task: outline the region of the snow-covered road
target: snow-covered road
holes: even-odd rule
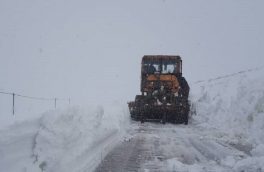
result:
[[[183,125],[176,125],[168,124],[164,125],[156,123],[147,123],[141,124],[137,123],[133,123],[130,131],[131,137],[127,139],[122,143],[115,147],[105,158],[95,172],[106,171],[118,172],[125,171],[181,171],[179,172],[188,171],[237,171],[240,167],[236,166],[238,162],[251,156],[250,152],[253,147],[249,144],[234,144],[226,134],[211,130],[207,130],[194,124],[191,124],[187,126]]]

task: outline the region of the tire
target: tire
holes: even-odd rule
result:
[[[161,124],[166,124],[166,114],[164,114],[161,122],[163,123]]]
[[[143,125],[144,122],[144,117],[142,115],[140,120]]]
[[[185,119],[184,124],[187,125],[188,125],[188,113],[185,117]]]

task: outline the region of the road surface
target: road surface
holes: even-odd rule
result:
[[[242,145],[233,143],[225,134],[212,130],[209,131],[194,124],[191,124],[187,126],[183,125],[176,125],[168,124],[164,125],[157,123],[146,123],[142,124],[138,123],[132,123],[130,131],[130,137],[115,147],[102,161],[95,171],[98,172],[112,172],[135,171],[143,172],[176,171],[184,172],[185,171],[206,171],[210,172],[215,171],[233,171],[232,169],[236,161],[250,156],[251,145]]]

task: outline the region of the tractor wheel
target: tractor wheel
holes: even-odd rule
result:
[[[164,114],[162,120],[161,119],[162,124],[166,124],[166,114]]]
[[[141,120],[140,118],[141,123],[144,123],[144,118],[142,114],[141,116]]]
[[[186,115],[185,116],[184,124],[187,125],[188,125],[188,114]]]

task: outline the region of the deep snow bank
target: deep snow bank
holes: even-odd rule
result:
[[[33,141],[37,131],[39,127],[39,121],[37,120],[33,120],[31,121],[25,121],[11,126],[4,130],[0,130],[0,171],[3,172],[13,172],[30,171],[28,170],[33,171],[39,172],[39,168],[33,164],[33,160],[32,158],[33,152],[32,147],[33,149]]]
[[[192,86],[194,87],[200,86],[200,92],[192,93],[193,101],[196,108],[196,115],[193,115],[193,122],[203,127],[210,129],[217,129],[229,135],[230,143],[236,145],[249,149],[249,152],[254,158],[249,158],[234,164],[234,169],[242,169],[247,170],[247,168],[263,168],[264,160],[264,68],[249,72],[235,75],[231,77],[214,80]]]
[[[203,122],[201,125],[221,129],[237,136],[246,137],[253,143],[264,143],[264,131],[263,133],[264,125],[264,69],[246,73],[219,80],[209,82],[200,85],[201,91],[193,96],[196,98],[195,103],[197,115],[193,118]]]
[[[1,131],[0,148],[0,171],[91,171],[99,164],[102,159],[121,138],[124,134],[129,121],[129,117],[125,106],[109,106],[105,107],[99,106],[97,107],[88,107],[86,108],[74,107],[64,110],[51,111],[44,113],[40,119],[35,121],[25,122],[19,124],[19,132],[17,132],[18,124],[9,127],[9,129]]]

